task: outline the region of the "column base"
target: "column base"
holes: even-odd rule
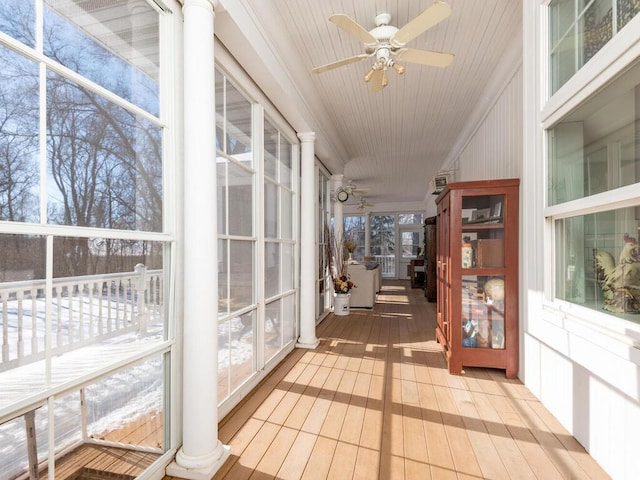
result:
[[[313,349],[317,348],[320,342],[320,340],[316,338],[314,339],[305,339],[299,338],[298,341],[295,346],[297,348],[302,348]]]
[[[166,475],[169,476],[193,480],[210,480],[226,461],[229,457],[231,452],[231,447],[220,443],[219,444],[214,456],[213,460],[208,459],[197,466],[192,468],[180,465],[175,461],[168,465],[166,469]],[[184,456],[181,448],[176,456],[177,460],[181,455]]]

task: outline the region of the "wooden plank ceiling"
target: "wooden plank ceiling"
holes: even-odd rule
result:
[[[370,58],[317,75],[309,73],[313,67],[362,53],[363,45],[327,20],[333,13],[345,13],[368,30],[375,26],[373,17],[382,12],[391,13],[391,24],[401,27],[432,4],[432,0],[244,0],[245,6],[253,11],[265,35],[283,55],[295,81],[312,82],[316,93],[334,125],[348,155],[343,173],[360,187],[368,188],[367,200],[375,202],[421,202],[427,193],[428,182],[452,153],[461,132],[467,125],[477,104],[487,101],[487,89],[505,58],[513,65],[521,60],[516,54],[506,58],[505,53],[520,47],[521,17],[521,2],[512,0],[449,0],[452,10],[451,16],[408,43],[411,48],[448,52],[456,54],[454,62],[447,68],[430,67],[405,63],[406,73],[401,77],[391,70],[388,85],[382,92],[372,93],[362,79],[373,63]]]

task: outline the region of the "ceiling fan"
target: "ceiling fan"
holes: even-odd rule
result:
[[[357,209],[361,211],[365,210],[365,208],[374,206],[375,205],[367,202],[366,201],[364,197],[360,197],[358,200],[357,205]]]
[[[365,82],[371,82],[371,92],[380,91],[388,84],[387,71],[391,67],[400,75],[404,74],[406,68],[396,60],[424,65],[444,67],[449,65],[454,59],[454,54],[406,48],[407,43],[422,33],[448,17],[451,13],[451,7],[446,3],[438,0],[400,29],[389,24],[392,15],[385,13],[381,13],[375,17],[376,27],[369,31],[345,14],[336,14],[329,17],[330,22],[364,43],[365,48],[363,53],[311,69],[313,73],[322,73],[335,68],[360,61],[366,58],[375,56],[375,62],[364,78]]]

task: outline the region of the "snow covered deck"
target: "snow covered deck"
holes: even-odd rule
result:
[[[26,470],[27,449],[31,442],[32,448],[37,449],[40,463],[48,450],[48,425],[53,419],[56,428],[55,449],[60,455],[73,450],[80,445],[99,440],[134,445],[157,455],[162,452],[163,365],[161,352],[166,349],[162,270],[149,271],[139,264],[134,272],[55,279],[49,285],[43,280],[0,283],[0,328],[2,335],[2,354],[0,358],[0,459],[0,478],[11,478]],[[150,416],[160,420],[159,433],[150,433],[138,445],[139,438],[120,434],[133,424],[144,425],[148,430]],[[26,431],[30,421],[34,427],[33,439],[28,441]],[[57,396],[50,416],[48,397]]]

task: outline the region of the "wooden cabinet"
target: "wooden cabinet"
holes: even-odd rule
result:
[[[437,243],[436,216],[426,218],[424,225],[424,240],[425,244],[424,248],[425,268],[425,295],[427,298],[428,302],[437,302],[436,273],[436,247]]]
[[[437,243],[436,266],[437,288],[437,339],[444,346],[450,373],[460,374],[464,366],[486,367],[504,369],[508,378],[516,378],[518,367],[518,199],[519,179],[507,179],[450,183],[437,198]]]

